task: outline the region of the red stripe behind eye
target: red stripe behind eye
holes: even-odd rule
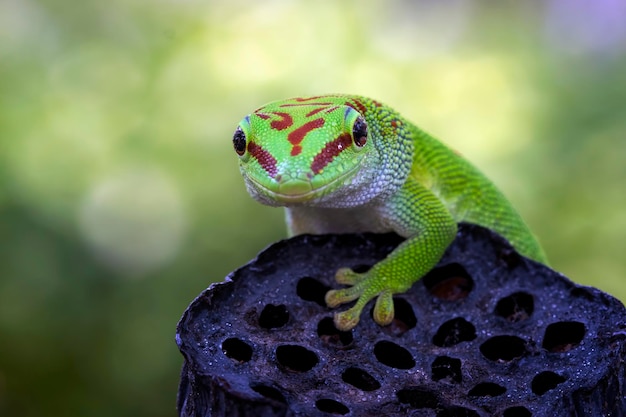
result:
[[[339,137],[328,143],[326,145],[321,152],[316,155],[311,165],[312,171],[316,174],[320,173],[333,159],[346,149],[352,145],[352,136],[348,133],[342,133]]]
[[[360,115],[365,115],[367,111],[367,108],[359,101],[355,99],[352,99],[352,100],[345,103],[347,105],[354,108],[362,114]]]
[[[249,142],[247,148],[252,157],[256,159],[261,166],[270,176],[274,177],[277,173],[276,160],[271,154],[260,146],[253,142]]]

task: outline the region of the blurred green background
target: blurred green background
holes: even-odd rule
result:
[[[372,96],[395,107],[408,118],[462,152],[500,185],[541,239],[554,267],[578,282],[594,285],[626,301],[626,4],[617,0],[558,0],[521,2],[439,1],[247,1],[175,0],[139,1],[3,0],[0,4],[0,415],[34,416],[173,416],[181,358],[174,342],[175,324],[189,302],[202,290],[254,256],[264,246],[285,236],[281,210],[259,206],[245,192],[231,143],[233,129],[244,115],[266,102],[290,96],[343,92]]]

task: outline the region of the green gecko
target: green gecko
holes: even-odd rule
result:
[[[376,297],[373,318],[380,325],[388,325],[394,317],[393,294],[404,292],[436,265],[456,235],[458,222],[464,221],[487,227],[506,237],[521,254],[546,264],[546,258],[540,246],[519,215],[499,190],[479,171],[465,159],[406,120],[391,108],[373,99],[350,95],[323,95],[288,99],[270,103],[257,109],[241,121],[233,136],[233,144],[247,189],[255,199],[268,206],[286,206],[286,220],[290,235],[313,233],[395,232],[407,239],[365,273],[357,273],[348,268],[338,269],[335,280],[349,287],[327,292],[325,299],[330,308],[356,300],[355,306],[334,315],[335,326],[341,331],[355,328],[365,304]]]

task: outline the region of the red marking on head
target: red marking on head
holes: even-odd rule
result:
[[[330,113],[338,108],[338,106],[333,106],[328,108],[320,107],[315,109],[306,114],[306,118],[311,117],[320,112],[323,111],[326,113]],[[307,106],[317,105],[319,104],[307,104]],[[320,105],[327,105],[324,103],[320,103]]]
[[[292,148],[291,153],[290,151],[290,156],[295,156],[299,155],[302,151],[302,146],[300,145],[294,145]]]
[[[317,102],[313,103],[288,103],[280,105],[280,107],[292,107],[311,106],[325,106],[332,105],[332,103],[328,102]]]
[[[247,148],[248,152],[255,158],[262,167],[270,176],[274,177],[277,173],[276,160],[269,152],[264,149],[259,145],[253,142],[249,142]]]
[[[273,114],[279,117],[279,119],[275,120],[272,121],[270,125],[272,128],[280,131],[288,128],[293,125],[293,121],[292,117],[288,113],[280,112],[274,112],[271,114]]]
[[[366,111],[367,113],[367,109],[359,100],[353,99],[352,100],[345,103],[347,105],[353,108],[361,113],[361,115],[365,115]]]
[[[270,117],[270,115],[263,113],[255,113],[257,116],[265,120],[269,119]]]
[[[323,106],[318,108],[313,110],[306,114],[306,116],[307,118],[312,116],[324,110]]]
[[[295,101],[302,102],[304,102],[318,99],[324,97],[322,96],[312,96],[310,97],[301,97],[295,98]]]
[[[352,136],[348,133],[342,133],[339,137],[328,143],[326,145],[315,157],[311,165],[311,170],[316,174],[320,173],[333,159],[346,149],[350,147],[352,143]]]
[[[300,144],[300,143],[304,138],[306,134],[315,129],[322,127],[324,124],[324,119],[319,118],[310,121],[302,125],[294,130],[288,134],[288,140],[291,144],[295,146]]]

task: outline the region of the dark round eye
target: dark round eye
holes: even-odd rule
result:
[[[241,156],[245,154],[246,148],[246,138],[245,134],[241,128],[242,127],[238,127],[234,133],[233,140],[233,145],[236,152],[239,156]]]
[[[365,120],[362,116],[359,116],[354,123],[353,128],[353,140],[356,146],[361,147],[365,145],[367,141],[367,135],[368,133],[367,128],[367,124]]]

